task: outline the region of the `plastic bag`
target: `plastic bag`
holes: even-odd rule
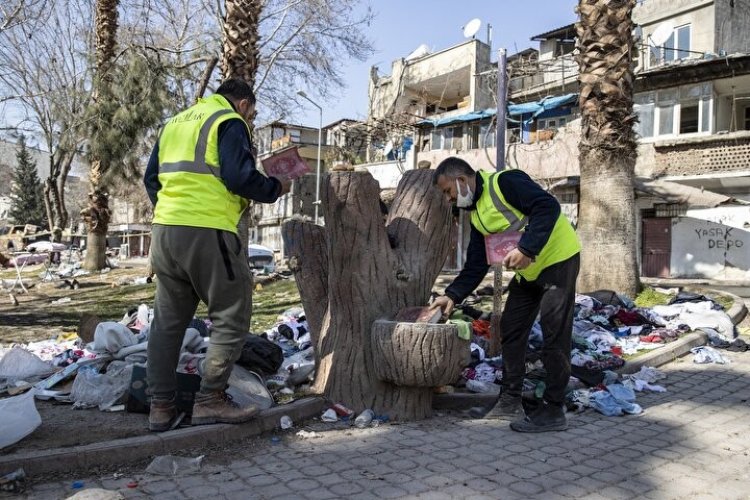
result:
[[[23,380],[44,377],[55,372],[57,368],[43,361],[36,355],[19,347],[14,347],[4,355],[0,361],[0,378],[6,378],[14,380]]]
[[[116,404],[128,389],[132,375],[132,364],[109,370],[107,374],[100,374],[90,370],[80,371],[74,381],[70,396],[71,400],[78,405],[98,406],[100,410],[104,410]]]
[[[0,422],[2,422],[2,432],[0,432],[0,449],[4,448],[17,442],[34,431],[41,425],[41,418],[35,406],[34,399],[34,392],[33,390],[21,395],[0,400]]]
[[[231,396],[235,402],[241,406],[255,405],[262,410],[268,409],[274,405],[273,397],[267,388],[261,377],[256,373],[249,371],[238,365],[235,365],[228,380],[229,387],[226,392]]]
[[[146,473],[161,475],[173,475],[193,473],[200,471],[201,463],[204,456],[202,455],[195,458],[182,457],[169,455],[155,457],[146,469]]]

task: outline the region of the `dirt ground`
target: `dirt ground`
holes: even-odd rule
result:
[[[120,321],[127,310],[144,303],[152,307],[156,284],[135,285],[129,283],[146,275],[145,263],[123,263],[107,273],[94,273],[76,278],[80,284],[79,289],[59,288],[62,281],[42,282],[39,275],[45,270],[41,265],[27,267],[23,275],[33,283],[28,294],[13,292],[19,304],[14,306],[6,293],[0,296],[0,347],[54,338],[61,333],[76,332],[82,313],[96,314],[104,321]],[[42,425],[33,433],[12,447],[2,450],[3,453],[74,446],[147,434],[147,415],[123,412],[102,412],[97,409],[73,410],[72,405],[37,400],[36,405],[42,419]],[[273,326],[278,315],[287,309],[301,305],[294,279],[285,279],[255,288],[251,330],[260,333]],[[0,270],[0,279],[11,280],[15,278],[15,270]],[[208,312],[202,303],[197,312],[197,317],[206,317]],[[71,301],[56,305],[51,302],[69,297]],[[256,284],[264,281],[263,277],[257,277]]]

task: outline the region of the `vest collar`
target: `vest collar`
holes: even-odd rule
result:
[[[232,103],[227,99],[223,96],[219,94],[214,94],[210,96],[205,98],[200,98],[199,101],[201,103],[215,103],[219,105],[224,108],[231,109],[236,112],[237,112]]]

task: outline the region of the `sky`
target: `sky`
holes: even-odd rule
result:
[[[572,23],[577,19],[574,10],[577,0],[369,0],[377,17],[365,31],[374,42],[376,52],[364,62],[349,62],[342,71],[347,87],[329,102],[312,96],[323,108],[323,125],[330,123],[342,118],[365,119],[366,115],[369,71],[371,66],[378,65],[381,75],[389,75],[392,61],[406,56],[420,45],[425,43],[433,51],[438,51],[463,42],[462,26],[475,17],[481,19],[482,25],[476,37],[486,42],[486,27],[488,22],[493,28],[492,45],[494,62],[499,48],[506,47],[509,55],[529,47],[538,48],[538,42],[532,42],[529,37]],[[319,117],[317,108],[303,101],[304,108],[294,120],[306,126],[317,127]]]

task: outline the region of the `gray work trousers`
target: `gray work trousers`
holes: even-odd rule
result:
[[[252,308],[252,275],[247,261],[246,250],[235,233],[213,229],[153,224],[152,231],[151,262],[157,278],[153,321],[151,325],[148,342],[148,384],[152,396],[157,399],[172,399],[176,390],[176,369],[186,328],[194,316],[199,300],[207,304],[209,317],[212,323],[209,343],[202,376],[201,391],[205,393],[225,389],[233,366],[240,354],[244,339],[248,335]]]

